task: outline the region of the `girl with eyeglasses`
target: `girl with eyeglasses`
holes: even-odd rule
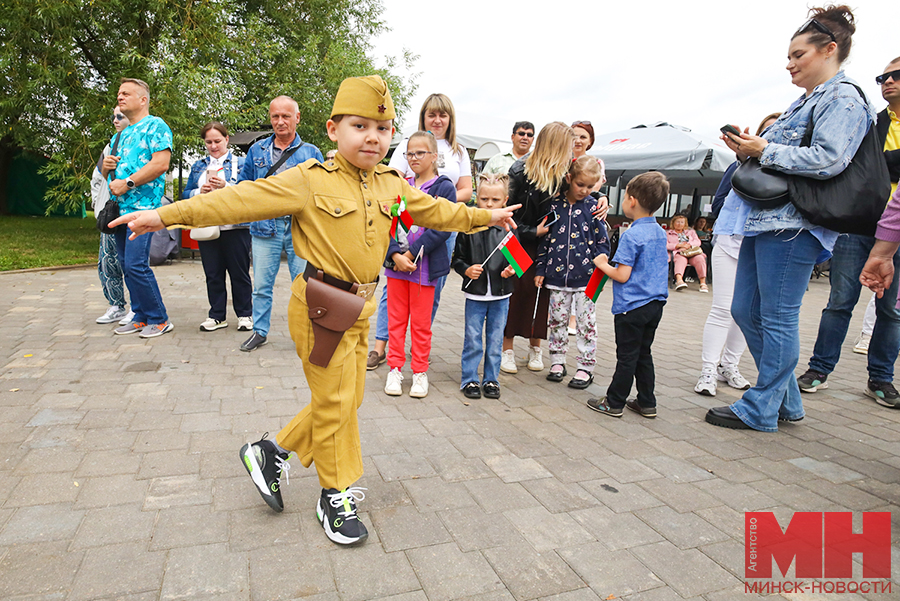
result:
[[[439,174],[447,177],[454,185],[454,192],[445,197],[450,201],[467,202],[472,198],[472,171],[468,153],[465,147],[457,141],[455,111],[452,101],[445,94],[432,94],[427,97],[420,110],[418,126],[419,131],[429,132],[434,136],[437,146],[436,167]],[[380,299],[376,324],[376,338],[373,350],[368,353],[367,370],[375,369],[386,360],[386,348],[389,336],[388,317],[386,302],[386,288]],[[402,141],[395,150],[388,165],[398,171],[408,178],[414,175],[406,156],[408,145],[408,139]],[[441,293],[447,277],[442,275],[435,284],[435,293],[431,316],[433,322],[439,303]],[[447,255],[452,255],[457,233],[452,233],[447,240]]]
[[[774,208],[761,208],[742,200],[733,189],[726,198],[723,212],[735,208],[729,227],[719,221],[715,233],[743,235],[736,274],[731,313],[743,333],[759,371],[756,385],[744,392],[742,398],[730,406],[710,408],[705,421],[720,427],[775,432],[782,422],[798,422],[806,416],[794,372],[799,359],[799,310],[813,268],[834,250],[839,233],[808,222],[790,202]],[[851,8],[843,5],[809,9],[811,18],[793,33],[787,52],[787,66],[792,83],[805,91],[761,136],[751,135],[746,128],[741,135],[723,134],[724,140],[742,162],[750,157],[758,158],[762,166],[788,174],[824,181],[841,173],[850,163],[875,119],[875,112],[841,69],[851,50],[852,36],[856,28]],[[809,146],[800,146],[811,120],[814,126]]]
[[[390,347],[387,358],[390,370],[386,380],[385,393],[394,397],[402,394],[402,368],[406,362],[405,347],[406,331],[409,324],[411,342],[411,363],[413,377],[409,395],[414,398],[425,398],[429,388],[427,374],[431,344],[431,310],[433,306],[436,280],[450,272],[450,259],[445,244],[451,233],[423,228],[414,224],[407,234],[391,240],[387,254],[391,267],[385,270]],[[432,196],[445,198],[456,189],[448,177],[439,174],[436,165],[438,147],[434,136],[428,132],[415,132],[409,139],[405,155],[414,176],[407,179],[411,185]],[[402,234],[402,228],[398,227],[398,234]]]

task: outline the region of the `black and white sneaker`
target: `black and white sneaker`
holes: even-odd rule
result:
[[[323,489],[317,505],[317,517],[324,529],[327,537],[334,543],[344,545],[354,545],[362,543],[368,536],[367,527],[358,519],[356,503],[365,499],[364,488],[356,487],[350,487],[341,491],[334,489]]]
[[[290,466],[287,461],[291,453],[281,453],[273,442],[266,439],[268,432],[258,442],[244,444],[239,452],[243,464],[265,502],[275,511],[282,512],[284,508],[281,492],[280,478],[284,475],[287,483]]]

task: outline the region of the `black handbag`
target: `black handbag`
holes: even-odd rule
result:
[[[785,204],[790,201],[788,181],[790,177],[779,171],[763,167],[758,158],[752,157],[742,163],[732,175],[731,185],[734,190],[742,199],[755,206],[766,209],[776,208]]]
[[[825,180],[796,176],[789,178],[790,199],[804,218],[814,224],[842,233],[849,233],[867,236],[874,236],[877,224],[891,194],[891,184],[883,147],[879,141],[873,124],[869,129],[851,162],[840,174]],[[811,115],[809,125],[800,146],[810,146],[814,124]],[[868,106],[868,101],[862,90],[850,82],[842,82],[855,87]]]

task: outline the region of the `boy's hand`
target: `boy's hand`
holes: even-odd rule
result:
[[[466,269],[465,274],[469,279],[473,280],[477,280],[483,272],[483,268],[480,264],[478,265],[473,265]]]
[[[535,276],[534,281],[535,287],[538,288],[542,288],[544,281],[544,276]]]
[[[394,270],[409,273],[414,272],[417,266],[404,254],[394,253],[391,257],[395,264]]]
[[[512,277],[516,273],[512,266],[508,266],[502,270],[501,275],[502,278],[508,278]]]
[[[165,227],[156,210],[146,210],[131,213],[121,216],[109,224],[109,228],[114,228],[120,225],[127,224],[132,233],[128,238],[134,240],[138,236],[145,233],[158,231]]]
[[[501,226],[508,231],[518,228],[512,217],[514,212],[522,206],[521,204],[491,210],[492,216],[488,225],[492,226],[496,225]]]
[[[608,263],[608,256],[604,253],[602,253],[595,258],[593,262],[598,267],[602,265],[607,265]]]

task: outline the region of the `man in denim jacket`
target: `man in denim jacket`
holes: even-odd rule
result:
[[[859,276],[876,241],[874,237],[849,234],[838,237],[834,247],[830,271],[831,292],[828,303],[822,314],[813,354],[809,362],[809,369],[797,379],[800,390],[809,394],[828,387],[826,379],[836,367],[854,308],[859,299],[861,287]],[[900,407],[900,395],[893,385],[894,363],[900,351],[900,312],[896,307],[898,282],[895,278],[881,299],[876,300],[876,319],[868,349],[867,357],[869,378],[864,393],[878,402],[889,407]],[[886,66],[884,81],[880,83],[883,98],[888,102],[888,107],[878,115],[876,126],[878,141],[884,144],[885,158],[888,164],[893,190],[896,190],[900,160],[900,82],[894,79],[900,76],[900,56]],[[900,270],[900,253],[894,251],[893,262],[895,271]]]
[[[250,223],[252,246],[254,289],[252,295],[253,311],[253,333],[240,347],[241,351],[249,352],[265,344],[270,326],[274,283],[279,270],[282,250],[286,253],[292,282],[305,268],[307,262],[296,255],[293,248],[291,229],[291,215]],[[300,119],[299,105],[290,97],[278,96],[270,104],[269,112],[274,134],[254,144],[248,153],[238,181],[251,181],[278,174],[310,159],[324,161],[320,150],[313,145],[304,143],[296,132]],[[291,153],[273,172],[269,173],[285,153]]]

